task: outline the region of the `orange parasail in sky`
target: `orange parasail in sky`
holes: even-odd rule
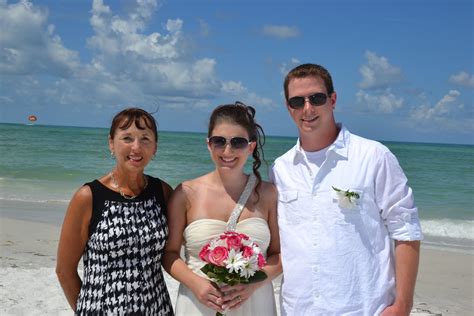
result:
[[[34,115],[30,115],[29,114],[28,119],[30,122],[34,122],[37,121],[37,117]]]

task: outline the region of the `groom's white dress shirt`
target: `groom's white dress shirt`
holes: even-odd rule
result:
[[[407,180],[395,156],[382,144],[352,134],[340,125],[341,130],[335,142],[325,150],[325,161],[315,170],[299,143],[275,161],[269,176],[279,190],[278,213],[283,269],[283,279],[280,301],[281,315],[377,315],[395,300],[395,282],[393,248],[393,240],[422,240],[422,235],[418,215],[411,189],[407,184]],[[332,187],[358,194],[358,199],[352,198],[353,208],[340,207],[342,197]]]

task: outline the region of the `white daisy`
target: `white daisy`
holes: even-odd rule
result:
[[[245,263],[245,258],[243,257],[241,252],[238,252],[234,250],[236,249],[231,249],[228,256],[227,260],[224,262],[226,265],[226,269],[231,273],[235,271],[235,272],[239,272],[239,270],[241,270]]]
[[[244,264],[241,269],[240,274],[241,278],[242,277],[248,278],[247,279],[255,274],[255,272],[259,270],[258,263],[256,256],[252,256],[251,258],[248,258],[248,261],[244,263]]]

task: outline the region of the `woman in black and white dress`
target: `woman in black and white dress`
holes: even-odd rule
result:
[[[64,221],[58,248],[57,275],[69,303],[77,315],[96,315],[100,314],[129,315],[172,315],[173,311],[161,268],[161,258],[168,234],[166,214],[166,204],[173,189],[162,180],[144,174],[144,169],[157,151],[157,130],[154,118],[148,112],[135,108],[129,108],[119,113],[114,117],[109,134],[109,150],[116,160],[116,166],[100,179],[87,183],[78,190],[71,200]],[[83,257],[84,273],[82,281],[78,274],[77,267],[81,257]]]

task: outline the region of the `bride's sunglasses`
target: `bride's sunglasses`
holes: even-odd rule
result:
[[[297,96],[293,97],[288,100],[288,104],[291,108],[295,109],[299,109],[303,108],[305,103],[306,99],[308,99],[311,105],[314,106],[320,106],[325,104],[328,96],[324,93],[316,93],[307,97]]]
[[[206,139],[208,143],[212,149],[221,149],[225,148],[226,144],[229,143],[232,149],[236,150],[243,149],[247,148],[247,147],[251,142],[247,139],[243,137],[233,137],[229,139],[226,138],[222,136],[212,136]]]

